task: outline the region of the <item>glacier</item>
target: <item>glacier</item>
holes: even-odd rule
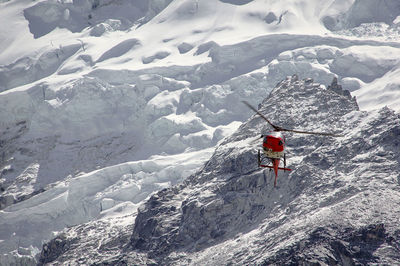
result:
[[[91,253],[81,247],[90,238],[90,234],[82,234],[83,228],[97,227],[95,222],[69,229],[46,245],[41,254],[41,262],[98,264],[102,263],[184,265],[258,264],[305,263],[350,265],[359,263],[396,264],[399,258],[398,251],[399,232],[397,225],[400,204],[399,175],[400,115],[386,107],[373,112],[360,111],[354,98],[342,91],[333,91],[309,79],[299,80],[295,75],[281,82],[262,103],[260,110],[278,124],[290,128],[322,129],[326,131],[340,131],[344,136],[338,138],[287,133],[288,159],[293,171],[279,174],[278,187],[273,186],[274,175],[270,170],[257,167],[256,152],[260,145],[259,135],[269,129],[264,121],[256,115],[241,125],[237,131],[222,142],[202,168],[179,184],[164,189],[154,194],[138,209],[134,225],[127,226],[118,234],[112,235],[98,247],[91,247]]]
[[[213,264],[210,256],[222,264],[233,263],[281,264],[287,258],[298,264],[302,259],[323,261],[327,253],[335,261],[345,263],[347,257],[361,263],[362,250],[355,235],[375,235],[375,240],[367,237],[361,240],[373,242],[376,248],[369,258],[379,264],[397,264],[399,259],[394,254],[396,235],[390,221],[396,217],[396,163],[398,134],[395,127],[400,104],[399,73],[400,7],[398,1],[347,0],[309,1],[292,0],[285,4],[272,0],[188,0],[104,1],[0,0],[0,23],[8,26],[0,28],[0,265],[27,264],[49,261],[71,264],[129,261],[138,264],[157,262],[184,264]],[[162,241],[156,244],[166,248],[165,254],[153,255],[151,238],[124,253],[127,243],[137,243],[141,233],[134,228],[141,220],[147,207],[161,189],[168,193],[180,186],[188,186],[194,176],[205,178],[207,172],[230,171],[233,179],[263,187],[258,201],[269,195],[277,202],[253,208],[254,222],[238,215],[239,223],[231,225],[232,237],[217,228],[204,228],[212,231],[213,239],[198,240],[195,231],[178,235],[186,241],[192,237],[200,249],[176,250]],[[343,131],[347,137],[334,140],[337,150],[319,138],[301,136],[288,135],[290,164],[297,171],[279,178],[279,191],[272,191],[267,181],[263,183],[245,170],[254,166],[253,156],[257,148],[257,136],[268,128],[255,118],[247,121],[253,113],[242,104],[243,100],[260,107],[275,122],[289,127]],[[339,203],[362,201],[367,197],[373,209],[367,211],[364,205],[353,205],[354,224],[330,223],[324,230],[317,226],[296,227],[291,219],[296,216],[306,224],[313,223],[296,212],[280,213],[279,202],[290,207],[296,194],[300,205],[308,203],[316,211],[302,210],[310,218],[330,220],[339,209]],[[254,226],[280,223],[288,218],[287,226],[300,234],[286,241],[276,238],[277,248],[262,257],[258,240],[252,236],[262,229],[235,231],[240,223]],[[246,245],[234,244],[235,240],[256,245],[235,262],[226,255]],[[168,219],[177,224],[183,198],[168,201],[175,210]],[[392,203],[382,215],[387,222],[369,217],[385,200]],[[299,195],[284,188],[297,176],[316,177],[296,184]],[[206,203],[200,194],[199,205],[189,205],[194,214]],[[82,250],[92,250],[89,258],[81,258]],[[320,255],[305,256],[315,246]],[[284,229],[272,226],[271,237]],[[216,201],[209,206],[217,209],[225,203]],[[283,85],[294,94],[280,94]],[[302,95],[298,90],[311,90],[295,100],[292,95]],[[203,180],[209,187],[212,192],[215,183]],[[321,179],[327,187],[323,188],[314,182]],[[266,217],[273,212],[283,219]],[[164,235],[170,237],[169,228],[166,224]],[[219,158],[218,153],[226,158],[238,158],[232,161]],[[381,176],[384,181],[375,181],[374,176]],[[319,167],[326,177],[316,174]],[[290,79],[294,73],[299,77],[297,81]],[[371,222],[358,221],[357,215]],[[367,190],[366,194],[356,194],[358,190]],[[187,224],[182,224],[179,230],[186,230]],[[329,98],[338,99],[329,105]],[[392,216],[385,216],[391,209]]]

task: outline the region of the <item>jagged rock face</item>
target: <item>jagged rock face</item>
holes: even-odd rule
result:
[[[43,247],[41,254],[41,258],[44,258],[39,262],[42,264],[53,261],[60,255],[70,248],[71,243],[72,242],[67,240],[66,234],[62,234],[53,239],[48,243],[44,244]]]
[[[355,231],[354,228],[318,228],[309,235],[308,239],[301,241],[295,245],[279,251],[278,254],[264,261],[262,265],[319,265],[323,264],[328,265],[366,265],[370,263],[378,263],[379,257],[373,254],[377,248],[385,244],[395,246],[394,238],[387,235],[383,224],[368,225]]]
[[[263,119],[256,115],[243,124],[236,133],[225,139],[202,169],[179,185],[160,191],[139,208],[130,242],[113,255],[92,259],[90,263],[115,264],[170,264],[216,265],[227,264],[242,265],[255,264],[274,265],[289,264],[320,265],[395,264],[399,262],[399,242],[398,219],[400,215],[400,175],[400,116],[387,108],[371,113],[359,111],[355,100],[333,83],[334,90],[326,89],[309,79],[301,80],[294,76],[281,82],[261,104],[259,110],[273,122],[281,127],[340,133],[344,137],[336,138],[286,133],[288,167],[293,171],[279,173],[278,188],[273,186],[273,173],[268,170],[257,168],[257,149],[261,145],[260,134],[270,130]],[[46,255],[43,251],[41,261],[52,261],[47,258],[58,257],[56,261],[61,263],[84,254],[79,248],[69,250],[59,255],[59,247],[52,250],[50,242]],[[118,234],[107,239],[109,243],[118,242]],[[101,246],[104,251],[115,247],[107,243]],[[73,238],[62,242],[69,243]],[[126,238],[126,231],[121,236]]]
[[[201,172],[197,175],[192,177],[181,188],[168,189],[152,197],[142,212],[138,215],[132,240],[133,247],[142,250],[149,250],[157,255],[163,255],[177,248],[189,247],[195,250],[233,236],[244,229],[258,223],[268,215],[277,204],[273,203],[279,198],[278,190],[272,188],[270,174],[258,168],[254,145],[249,145],[247,140],[253,140],[263,133],[267,127],[266,122],[256,115],[252,120],[246,123],[232,136],[224,141]],[[306,127],[315,130],[314,118],[323,119],[327,122],[324,126],[331,131],[337,129],[331,126],[343,115],[357,109],[356,103],[351,99],[340,96],[333,92],[325,90],[310,80],[299,81],[296,76],[281,82],[278,86],[262,104],[260,111],[268,115],[274,123],[287,127]],[[285,174],[281,181],[281,190],[285,190],[285,196],[279,199],[279,203],[284,206],[294,200],[302,191],[302,177],[290,178]],[[310,148],[315,149],[314,143],[318,137],[300,136],[295,143],[296,153],[306,152]],[[159,217],[169,217],[167,223]],[[177,197],[181,200],[181,207],[177,203]],[[183,196],[186,190],[187,196]]]
[[[342,132],[345,136],[337,139],[317,136],[287,134],[289,165],[294,170],[290,173],[279,173],[279,188],[273,188],[272,176],[268,171],[258,168],[254,140],[268,128],[259,116],[254,116],[233,135],[223,142],[203,169],[180,186],[164,190],[153,196],[138,213],[131,241],[133,249],[142,252],[147,252],[150,257],[164,263],[181,261],[175,252],[208,253],[214,254],[208,259],[204,258],[201,263],[211,264],[211,258],[223,250],[224,241],[259,229],[258,246],[249,253],[239,252],[241,244],[236,243],[236,254],[230,250],[235,259],[220,255],[220,262],[247,263],[254,261],[281,264],[289,254],[277,252],[274,243],[279,246],[284,240],[294,244],[320,227],[336,228],[347,227],[354,231],[360,226],[384,221],[387,228],[393,229],[394,220],[382,218],[391,214],[394,205],[376,215],[370,212],[379,211],[379,205],[388,200],[394,204],[400,203],[397,172],[399,168],[399,144],[400,132],[399,117],[387,108],[371,115],[359,111],[355,100],[333,83],[334,90],[327,90],[309,80],[298,80],[296,76],[283,80],[261,105],[260,111],[276,124],[286,128],[299,128],[317,131]],[[328,259],[324,256],[314,260],[318,263],[338,264],[354,264],[358,257],[347,254],[346,260],[338,253]],[[370,261],[366,257],[361,263],[380,261],[372,254]],[[271,232],[272,236],[262,236],[262,231]],[[393,189],[397,196],[386,195]],[[385,242],[385,238],[380,239],[375,246]],[[360,209],[366,208],[365,212],[361,212],[353,219]],[[298,224],[295,219],[304,220],[304,224]],[[306,216],[319,216],[316,221]],[[275,253],[275,259],[267,259]],[[361,240],[368,247],[368,241]],[[310,249],[306,252],[315,252]]]
[[[111,257],[108,265],[131,265],[130,263],[123,264],[121,259],[114,257],[122,252],[129,241],[133,225],[121,226],[122,218],[117,219],[94,221],[69,228],[52,240],[44,244],[39,259],[39,265],[46,265],[46,263],[53,265],[59,265],[66,262],[70,265],[89,265],[101,262],[107,265],[106,261]],[[138,265],[143,265],[145,262],[139,263],[139,256],[135,260]]]

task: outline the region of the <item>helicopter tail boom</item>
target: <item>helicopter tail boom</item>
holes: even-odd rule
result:
[[[278,170],[291,171],[291,169],[284,167],[279,167],[280,159],[272,159],[272,166],[270,165],[259,164],[260,167],[264,167],[268,168],[273,169],[275,174],[274,187],[276,187],[277,180],[278,176]]]

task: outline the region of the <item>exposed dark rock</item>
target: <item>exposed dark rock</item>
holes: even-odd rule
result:
[[[311,232],[308,238],[286,249],[281,250],[274,256],[264,261],[263,265],[354,265],[368,265],[378,263],[378,258],[373,254],[384,242],[392,246],[393,238],[387,234],[383,224],[373,224],[358,229],[354,228],[346,228],[345,230],[338,228],[318,228]]]
[[[331,84],[326,88],[329,90],[331,90],[350,99],[355,103],[358,105],[356,100],[356,96],[352,97],[350,91],[342,88],[343,87],[339,84],[338,83],[337,77],[334,77]]]
[[[193,49],[194,46],[188,43],[184,42],[182,43],[178,46],[178,51],[179,49],[180,54],[182,54],[186,53],[192,49]]]
[[[142,60],[143,64],[148,64],[153,62],[153,61],[158,59],[159,60],[163,59],[170,55],[170,53],[166,51],[160,51],[162,52],[157,52],[155,55],[147,57],[143,57]]]
[[[272,12],[270,12],[265,16],[264,21],[269,24],[270,24],[278,19],[276,15]]]
[[[221,2],[226,3],[232,4],[235,5],[244,5],[248,3],[254,1],[252,0],[220,0]]]
[[[4,196],[0,196],[0,210],[6,208],[8,206],[12,205],[15,201],[14,197],[11,195],[6,195]],[[2,187],[2,192],[4,191]]]
[[[328,87],[328,89],[333,91],[337,93],[345,96],[351,98],[351,95],[349,91],[348,90],[344,90],[340,84],[338,84],[338,82],[337,77],[334,77],[331,84]]]
[[[196,50],[195,55],[199,55],[208,51],[214,47],[219,47],[219,46],[216,42],[212,41],[204,43],[200,45],[199,44],[197,51]]]
[[[48,242],[43,245],[41,255],[40,253],[39,265],[42,265],[53,261],[57,259],[58,255],[59,256],[68,250],[73,242],[77,241],[77,239],[70,239],[64,234],[60,234],[55,238]]]

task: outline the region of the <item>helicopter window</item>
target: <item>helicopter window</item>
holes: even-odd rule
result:
[[[282,140],[279,141],[279,146],[282,146],[283,144]]]

